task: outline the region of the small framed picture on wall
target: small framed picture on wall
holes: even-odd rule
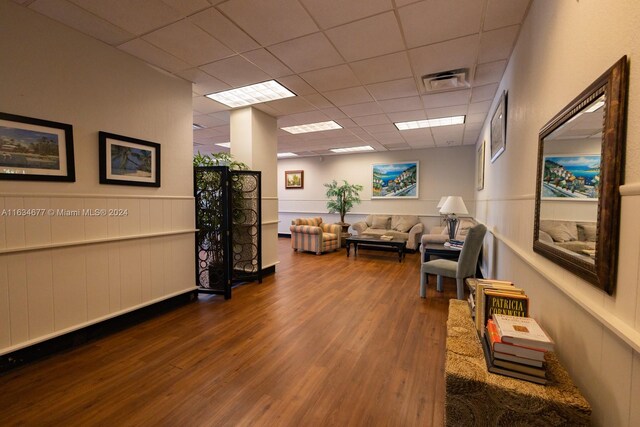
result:
[[[304,170],[292,170],[290,171],[285,171],[285,189],[303,189],[304,185]]]
[[[111,184],[137,186],[160,187],[160,144],[129,137],[100,131],[99,136],[99,174],[101,184]]]
[[[484,187],[484,169],[485,149],[486,141],[483,140],[479,146],[477,151],[476,164],[476,190],[482,190]]]

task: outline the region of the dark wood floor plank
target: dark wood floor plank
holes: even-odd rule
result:
[[[291,251],[288,239],[279,239],[280,262],[276,274],[265,278],[262,284],[252,283],[235,288],[231,301],[214,296],[201,296],[199,300],[85,345],[11,371],[0,377],[0,425],[138,425],[294,426],[315,425],[366,426],[439,426],[443,425],[445,326],[449,299],[455,297],[455,282],[445,281],[445,293],[438,293],[430,286],[427,299],[418,298],[420,254],[408,254],[401,264],[392,252],[359,251],[358,257],[346,257],[344,250],[319,256]]]

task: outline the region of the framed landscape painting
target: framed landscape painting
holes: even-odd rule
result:
[[[600,176],[601,154],[586,154],[584,155],[544,155],[544,161],[541,194],[543,200],[597,201],[600,193]]]
[[[490,131],[491,147],[491,160],[492,164],[504,151],[506,146],[507,107],[507,92],[504,91],[493,115],[491,121]]]
[[[401,198],[405,199],[414,198],[418,198],[418,184],[419,162],[413,162],[385,163],[372,164],[371,187],[372,185],[372,199],[388,199]]]
[[[292,170],[290,171],[285,171],[285,189],[303,189],[304,185],[304,170]]]
[[[106,184],[160,187],[160,144],[129,137],[113,134],[100,131],[99,136],[99,164],[100,184]]]
[[[75,175],[72,125],[5,113],[0,113],[0,179],[15,180],[58,181],[75,182]]]

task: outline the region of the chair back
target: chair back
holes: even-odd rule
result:
[[[479,255],[487,228],[482,223],[470,228],[463,245],[457,265],[457,272],[456,277],[461,278],[471,277],[474,276]]]

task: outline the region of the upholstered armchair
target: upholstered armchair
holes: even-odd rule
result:
[[[301,218],[293,220],[290,227],[291,235],[291,245],[294,250],[299,251],[310,251],[319,254],[335,250],[341,248],[341,235],[342,227],[337,224],[327,224],[322,222],[322,218],[318,217],[314,218]]]

